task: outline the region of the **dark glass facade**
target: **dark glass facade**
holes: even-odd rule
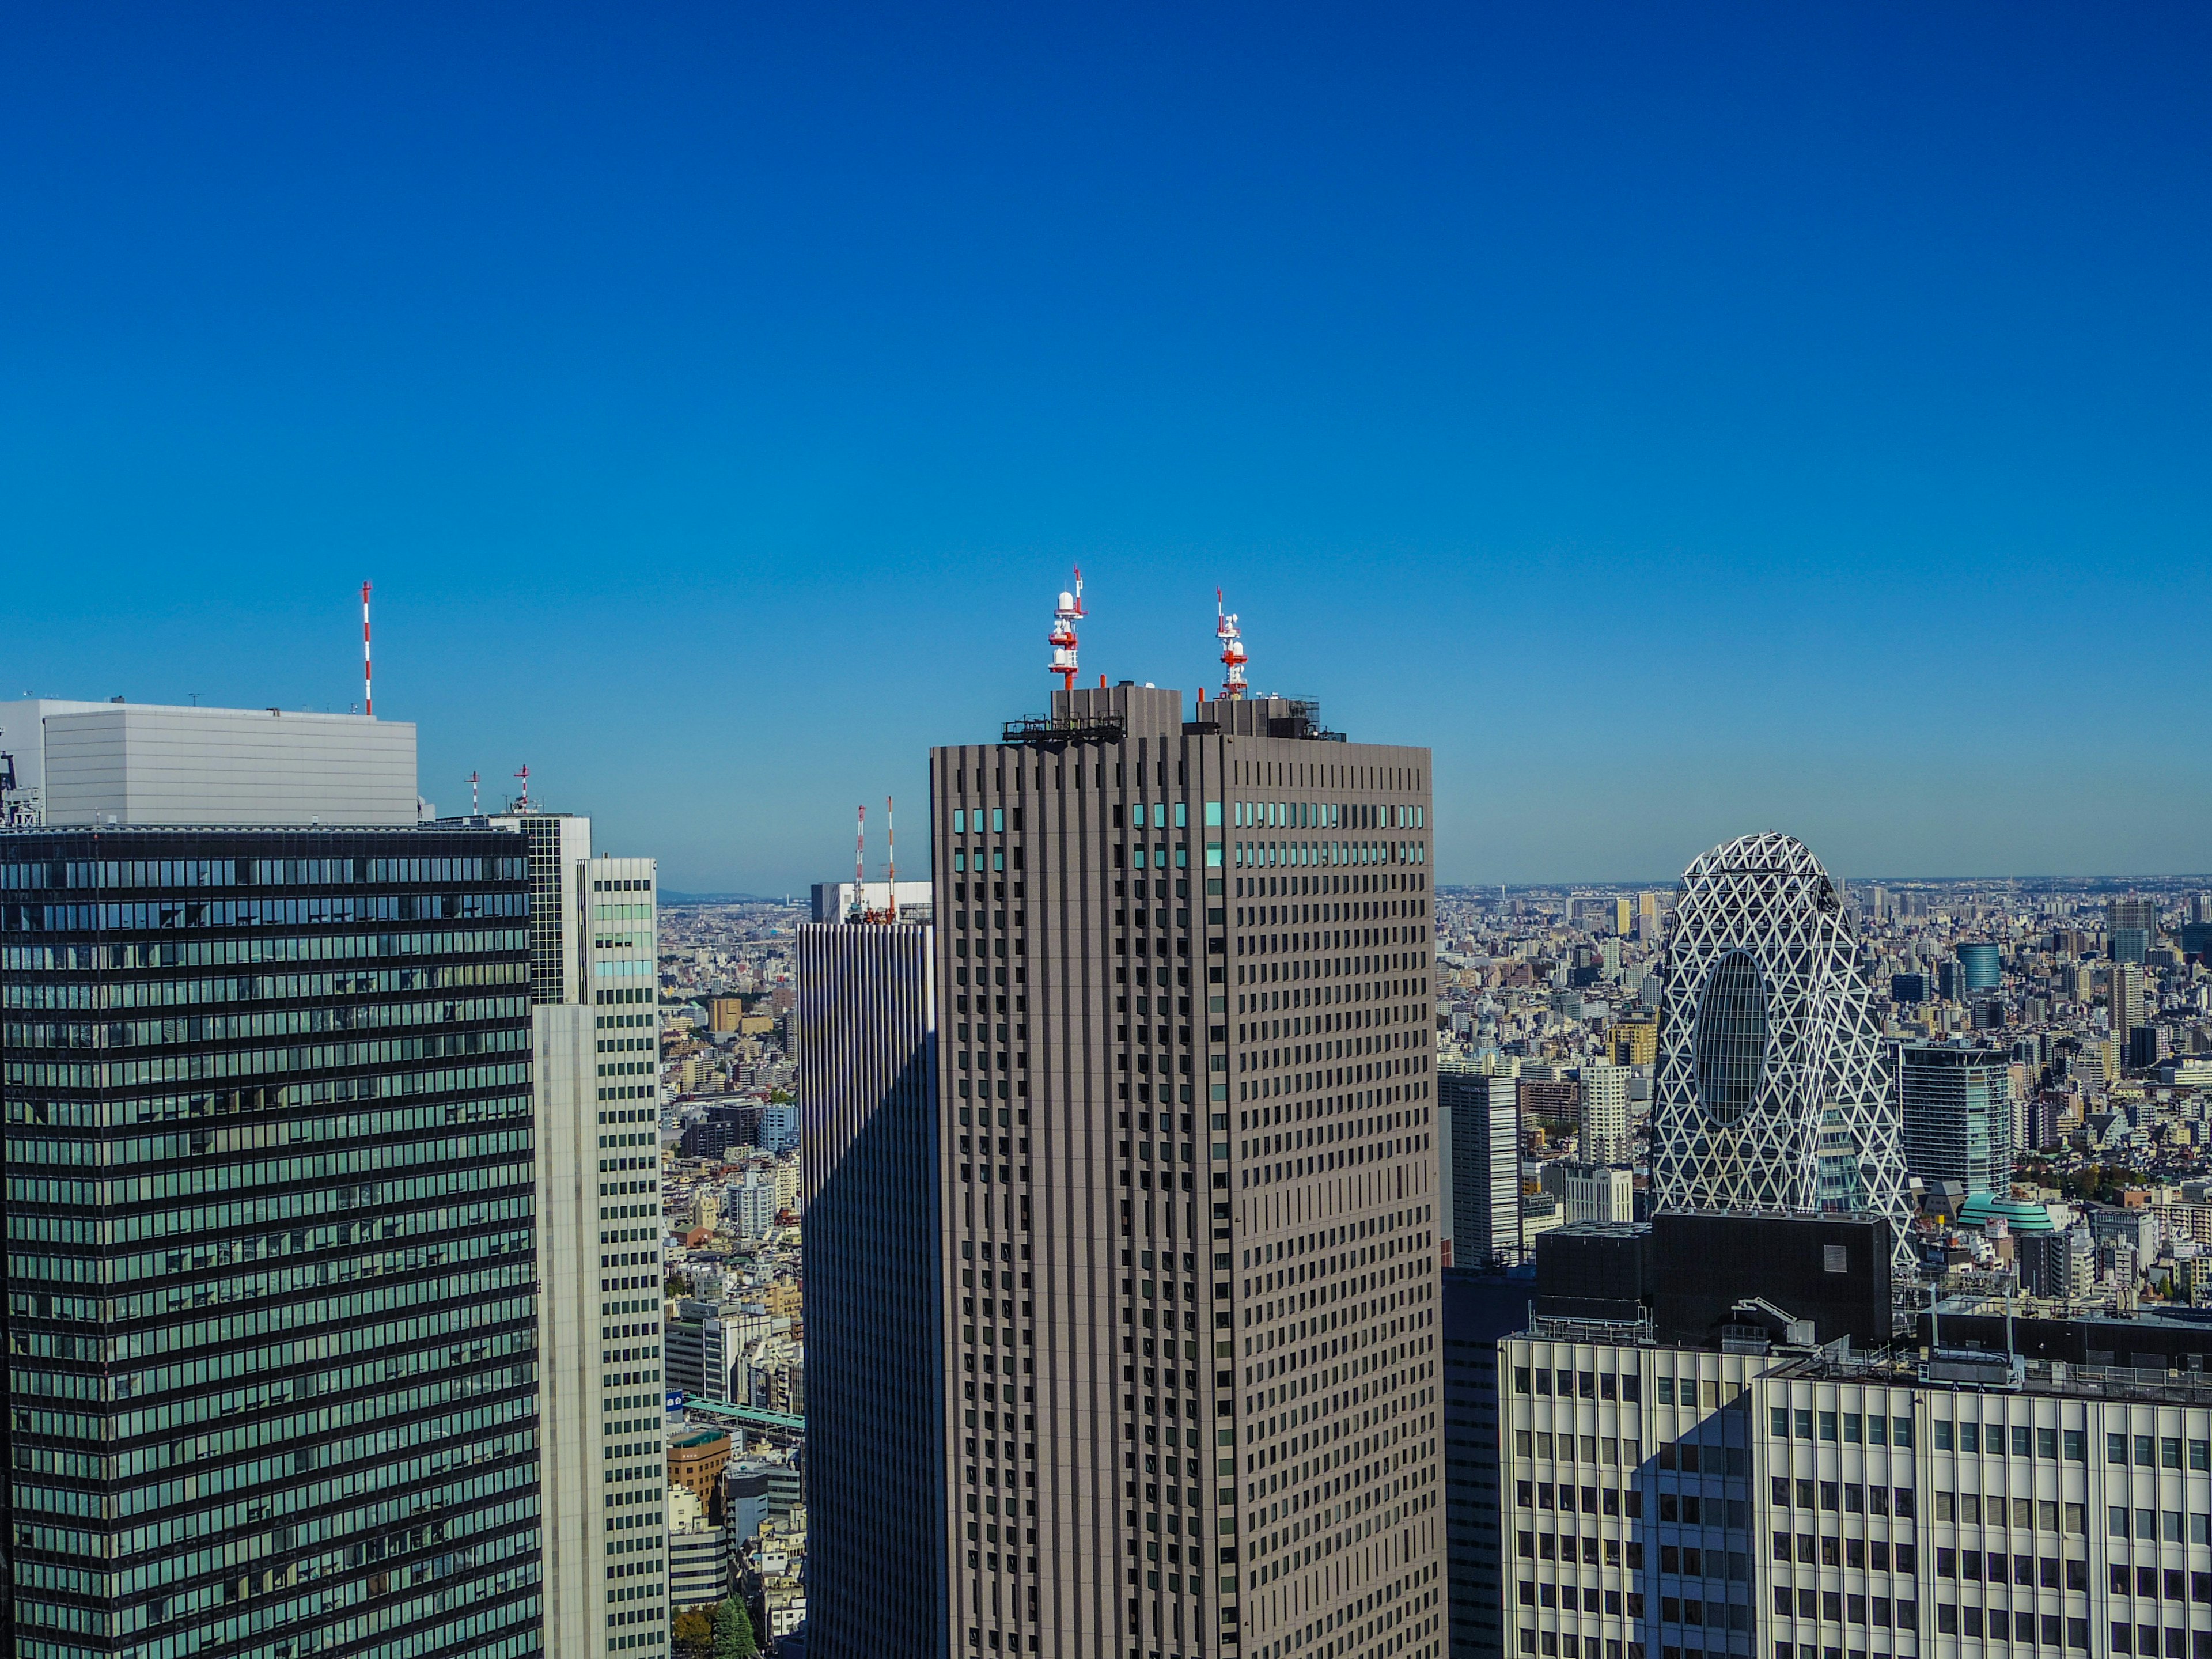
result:
[[[1699,1002],[1695,1037],[1694,1063],[1698,1097],[1705,1110],[1719,1122],[1732,1123],[1742,1116],[1753,1103],[1763,1065],[1767,1034],[1766,999],[1757,965],[1747,953],[1732,952],[1721,957],[1711,969]]]
[[[514,1656],[542,1648],[527,867],[521,836],[490,829],[17,832],[0,836],[0,1066],[7,1127],[9,1546],[15,1656]]]

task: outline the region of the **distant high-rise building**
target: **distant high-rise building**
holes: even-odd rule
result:
[[[2107,1000],[2110,1027],[2115,1037],[2124,1044],[2131,1030],[2144,1023],[2147,982],[2144,967],[2135,963],[2116,959],[2107,971]]]
[[[928,921],[933,898],[933,884],[926,879],[896,882],[870,880],[860,884],[851,881],[813,884],[811,890],[811,921],[816,923],[840,923],[856,912],[877,918],[909,921]]]
[[[1655,1063],[1657,1051],[1657,1025],[1656,1018],[1622,1021],[1613,1027],[1609,1036],[1608,1051],[1613,1065],[1624,1066],[1647,1066]]]
[[[545,1393],[546,1649],[584,1659],[664,1653],[667,1646],[665,1464],[662,1443],[665,1376],[659,1134],[657,875],[653,859],[594,857],[590,818],[532,809],[496,815],[487,822],[520,833],[529,850],[532,1048],[538,1111],[535,1150],[541,1286],[538,1350]]]
[[[1518,1085],[1510,1077],[1486,1075],[1465,1066],[1441,1066],[1437,1074],[1442,1128],[1449,1139],[1449,1221],[1453,1264],[1464,1267],[1520,1261],[1524,1249],[1522,1237]]]
[[[1544,1164],[1540,1175],[1541,1190],[1559,1200],[1567,1224],[1583,1222],[1626,1222],[1633,1220],[1633,1176],[1629,1170],[1581,1160],[1560,1160]]]
[[[1441,1382],[1436,1329],[1417,1322],[1437,1303],[1438,1249],[1428,751],[1346,743],[1320,729],[1311,706],[1269,697],[1186,704],[1178,692],[1130,685],[1053,692],[1049,716],[1008,724],[1002,742],[938,749],[932,757],[942,1121],[939,1146],[951,1644],[961,1654],[1246,1656],[1352,1643],[1434,1656],[1442,1644],[1442,1436],[1407,1434],[1387,1457],[1348,1455],[1360,1419],[1407,1424]],[[1395,1306],[1349,1288],[1389,1276]]]
[[[936,986],[929,925],[834,920],[798,933],[797,1054],[807,1219],[804,1234],[810,1382],[808,1453],[810,1650],[820,1659],[939,1659],[948,1651],[946,1505],[945,1267],[939,1256],[943,1226]],[[773,1220],[772,1186],[761,1184]]]
[[[1636,913],[1635,902],[1631,896],[1617,896],[1613,902],[1612,930],[1616,937],[1626,938],[1631,934],[1633,929]]]
[[[1593,1061],[1583,1066],[1580,1082],[1579,1151],[1583,1160],[1602,1165],[1626,1165],[1632,1159],[1628,1103],[1628,1072],[1626,1067],[1602,1061]]]
[[[2158,938],[2160,906],[2155,900],[2132,896],[2109,901],[2106,907],[2109,954],[2114,963],[2142,963],[2146,962],[2149,947]]]
[[[1890,994],[1893,1001],[1903,1005],[1916,1005],[1927,1001],[1928,989],[1925,975],[1917,973],[1902,973],[1891,975]]]
[[[2159,926],[2160,905],[2157,900],[2135,896],[2107,901],[2106,910],[2108,932],[2126,928],[2155,932]]]
[[[1667,947],[1654,1109],[1653,1200],[1659,1208],[1808,1211],[1828,1207],[1872,1213],[1889,1219],[1903,1264],[1908,1217],[1894,1103],[1882,1049],[1882,1024],[1859,968],[1849,915],[1817,859],[1796,839],[1770,831],[1731,841],[1698,859],[1686,872]]]
[[[2142,1024],[2131,1029],[2128,1036],[2125,1063],[2130,1069],[2146,1070],[2155,1067],[2172,1054],[2172,1031],[2170,1027]]]
[[[2013,1144],[2009,1057],[1996,1051],[1907,1045],[1900,1050],[1898,1076],[1905,1164],[1908,1173],[1929,1183],[1939,1179],[1963,1182],[1967,1194],[2009,1196]]]
[[[482,825],[414,827],[411,756],[392,827],[344,828],[277,822],[250,779],[198,762],[192,747],[125,750],[105,781],[70,772],[52,718],[46,723],[48,825],[0,831],[0,1090],[10,1127],[7,1337],[16,1407],[7,1425],[13,1652],[62,1655],[400,1651],[488,1656],[542,1651],[545,1572],[538,1224],[533,1183],[526,850],[522,836]],[[376,763],[390,737],[358,720],[343,726]],[[113,804],[77,815],[64,784]],[[187,736],[246,724],[209,718]],[[9,715],[10,750],[28,747]]]
[[[1961,1000],[1976,994],[1996,991],[2001,987],[2002,973],[2000,951],[1995,944],[1985,942],[1966,942],[1957,945],[1957,955],[1963,977]]]

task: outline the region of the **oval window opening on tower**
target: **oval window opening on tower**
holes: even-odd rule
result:
[[[1765,993],[1755,963],[1748,954],[1739,951],[1723,955],[1709,971],[1699,1002],[1694,1043],[1694,1068],[1699,1102],[1705,1112],[1719,1123],[1734,1123],[1751,1108],[1761,1073],[1768,1028]]]

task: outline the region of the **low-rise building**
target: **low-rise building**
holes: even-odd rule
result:
[[[709,1522],[705,1504],[690,1490],[672,1486],[669,1492],[666,1545],[669,1595],[673,1611],[715,1605],[726,1598],[732,1587],[727,1530]]]

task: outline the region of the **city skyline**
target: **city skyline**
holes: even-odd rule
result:
[[[2142,873],[2197,867],[2212,764],[2185,742],[2208,703],[2159,625],[2205,608],[2203,225],[2188,212],[2206,142],[2203,15],[2171,7],[2112,16],[1663,18],[1628,10],[1248,16],[743,18],[681,8],[618,20],[548,12],[523,30],[400,10],[27,23],[0,70],[14,246],[0,292],[17,326],[1,403],[13,599],[42,624],[15,640],[4,692],[343,709],[356,696],[355,592],[376,584],[380,709],[422,726],[425,790],[444,807],[527,763],[546,799],[592,807],[610,845],[655,851],[673,890],[794,890],[833,874],[854,802],[923,798],[922,746],[1044,702],[1050,605],[1074,565],[1087,575],[1086,674],[1210,686],[1212,589],[1243,616],[1254,688],[1316,696],[1343,730],[1416,732],[1437,751],[1440,876],[1480,883],[1670,870],[1729,835],[1786,827],[1834,869]]]

